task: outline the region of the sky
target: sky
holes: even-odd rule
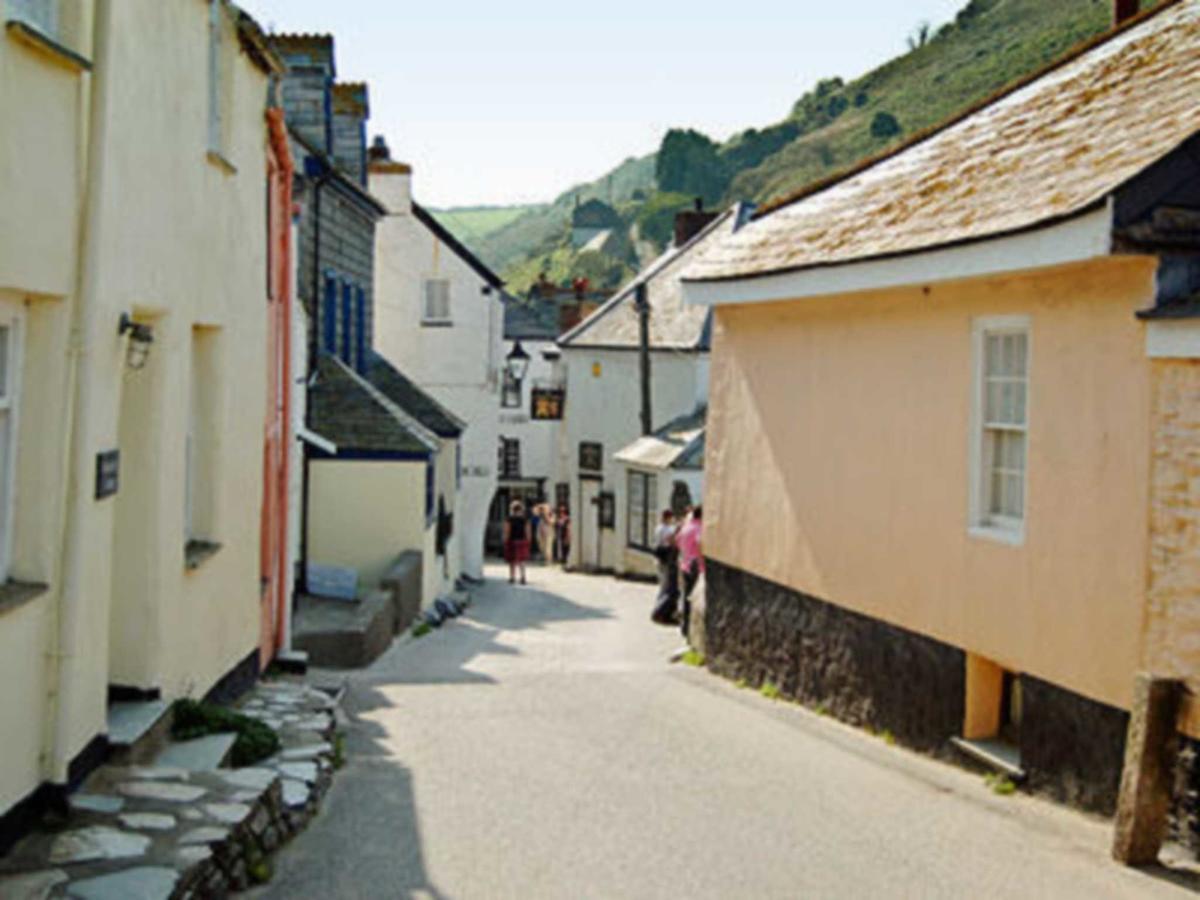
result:
[[[385,134],[394,157],[414,166],[414,194],[424,204],[435,207],[546,202],[575,184],[599,177],[626,158],[654,152],[668,127],[694,127],[720,140],[744,128],[778,122],[799,96],[822,78],[838,75],[848,80],[904,51],[906,38],[921,21],[947,22],[967,0],[740,0],[722,3],[668,0],[609,0],[587,3],[544,0],[425,0],[238,0],[265,28],[278,32],[328,32],[334,34],[338,80],[370,83],[370,135]]]

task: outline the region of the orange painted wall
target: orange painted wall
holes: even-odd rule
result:
[[[1150,378],[1142,327],[1133,314],[1153,301],[1154,262],[1138,258],[1119,258],[1021,276],[717,310],[707,457],[706,550],[713,558],[825,600],[928,635],[1103,702],[1127,706],[1138,656],[1147,554]],[[969,441],[973,370],[971,330],[973,317],[1026,313],[1031,319],[1028,505],[1024,544],[1013,546],[968,535]]]

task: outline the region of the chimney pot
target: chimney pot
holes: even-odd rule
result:
[[[1140,10],[1140,4],[1139,0],[1114,0],[1114,12],[1113,17],[1115,26],[1118,26],[1137,15]]]

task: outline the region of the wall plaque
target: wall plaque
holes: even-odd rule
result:
[[[98,453],[96,459],[96,473],[95,500],[103,499],[117,494],[119,487],[119,449],[115,449]]]

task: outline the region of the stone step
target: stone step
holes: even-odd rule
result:
[[[224,767],[227,762],[237,737],[236,733],[221,733],[189,740],[172,742],[153,760],[156,766],[180,769],[191,772],[213,770]]]
[[[390,646],[394,635],[395,610],[390,594],[375,592],[354,602],[327,599],[306,595],[299,597],[293,623],[293,641],[295,648],[307,652],[311,665],[324,668],[347,669],[367,666]]]
[[[998,773],[1008,776],[1016,783],[1024,781],[1026,774],[1020,763],[1020,755],[1018,747],[993,739],[967,739],[953,736],[951,743],[967,756]]]
[[[169,702],[163,700],[116,702],[109,705],[107,715],[107,735],[112,752],[111,761],[122,764],[145,763],[154,758],[168,742],[172,719]]]

